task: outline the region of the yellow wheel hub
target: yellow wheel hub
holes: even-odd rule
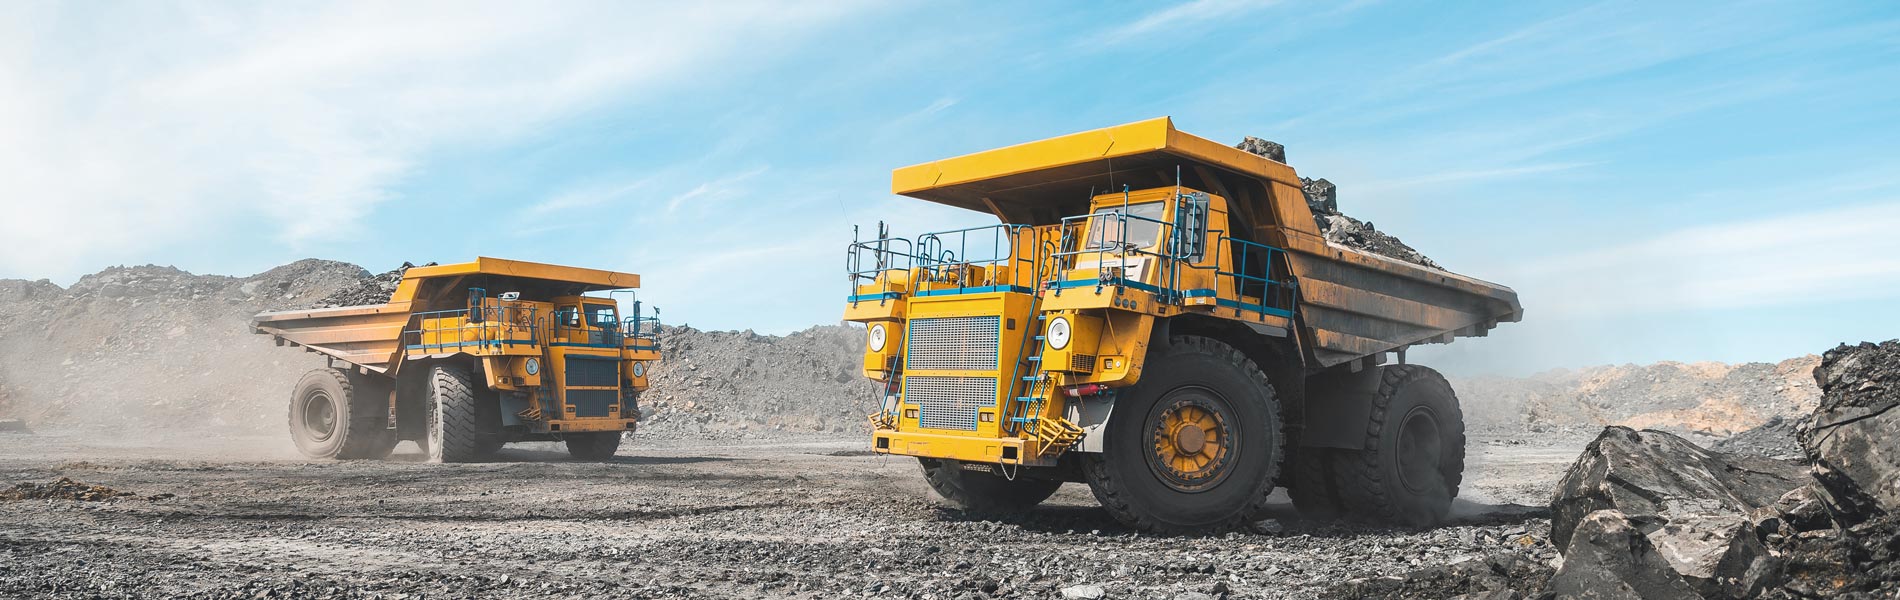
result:
[[[1162,414],[1154,439],[1154,458],[1176,478],[1184,482],[1193,482],[1213,476],[1228,451],[1228,444],[1225,438],[1226,424],[1219,414],[1204,407],[1191,404],[1177,404]]]

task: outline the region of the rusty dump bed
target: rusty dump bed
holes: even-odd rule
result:
[[[1181,185],[1228,198],[1236,237],[1283,248],[1299,291],[1298,315],[1306,342],[1319,366],[1333,366],[1422,343],[1445,343],[1456,337],[1481,336],[1500,322],[1516,322],[1523,314],[1516,293],[1508,287],[1328,243],[1318,230],[1293,167],[1175,129],[1170,118],[1164,117],[900,168],[893,172],[893,193],[997,215],[1004,222],[1042,225],[1087,211],[1090,195],[1127,188],[1140,189]]]
[[[409,268],[387,304],[268,312],[253,317],[253,331],[271,335],[278,340],[379,372],[387,371],[398,356],[402,333],[415,313],[466,307],[468,288],[475,287],[521,291],[527,297],[550,297],[639,287],[639,275],[633,274],[484,257],[471,262]]]

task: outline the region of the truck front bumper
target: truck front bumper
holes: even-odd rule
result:
[[[965,462],[997,464],[1014,464],[1030,466],[1051,466],[1053,459],[1023,459],[1035,456],[1033,442],[1018,437],[996,438],[938,434],[887,429],[876,429],[873,433],[873,448],[876,453],[954,460]]]

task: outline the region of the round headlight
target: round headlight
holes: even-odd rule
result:
[[[1052,319],[1049,323],[1046,334],[1046,339],[1051,348],[1058,350],[1065,348],[1069,343],[1071,335],[1070,324],[1066,317],[1059,316]]]
[[[635,362],[632,367],[632,373],[634,377],[644,377],[645,371],[644,362]]]
[[[539,362],[537,358],[530,357],[525,360],[524,369],[529,376],[538,375],[539,367]]]
[[[867,341],[869,348],[874,352],[881,352],[886,345],[887,338],[885,328],[882,323],[871,325],[868,330]]]

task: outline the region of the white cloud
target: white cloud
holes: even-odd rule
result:
[[[846,3],[759,6],[749,3],[599,3],[544,7],[508,3],[362,3],[306,5],[127,5],[108,14],[88,5],[15,6],[0,21],[0,171],[7,250],[0,251],[0,275],[69,276],[184,241],[239,230],[260,230],[290,247],[351,238],[358,224],[431,152],[456,145],[498,143],[606,105],[636,103],[662,94],[670,83],[719,72],[708,65],[739,54],[762,57],[856,8]],[[548,207],[599,201],[577,196],[549,200]]]
[[[1858,299],[1900,297],[1900,235],[1900,200],[1687,228],[1650,238],[1554,258],[1523,261],[1519,271],[1502,280],[1516,283],[1529,309],[1543,315],[1573,317],[1612,314],[1684,312],[1836,303]]]

